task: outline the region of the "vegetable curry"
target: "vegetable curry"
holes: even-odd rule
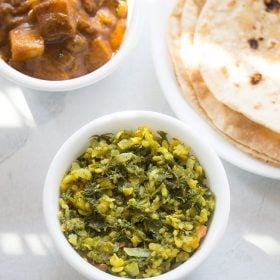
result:
[[[124,0],[42,0],[0,0],[0,57],[14,68],[23,73],[34,77],[46,80],[63,80],[70,79],[81,76],[93,71],[101,66],[108,61],[119,48],[121,44],[126,30],[127,8],[127,2]]]
[[[188,259],[197,249],[206,233],[215,205],[215,196],[206,184],[204,170],[195,156],[191,154],[191,149],[178,139],[168,139],[166,133],[161,131],[156,134],[146,127],[141,127],[135,131],[121,131],[116,134],[95,135],[91,139],[90,145],[82,155],[74,162],[61,181],[59,202],[60,208],[58,216],[62,231],[69,242],[83,258],[98,268],[117,276],[133,278],[143,278],[155,276],[166,272],[176,267]]]

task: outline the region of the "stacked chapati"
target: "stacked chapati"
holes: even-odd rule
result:
[[[183,93],[188,103],[215,128],[240,149],[257,158],[274,165],[280,165],[280,3],[276,0],[178,0],[170,19],[169,38],[169,48],[172,58],[177,79]]]

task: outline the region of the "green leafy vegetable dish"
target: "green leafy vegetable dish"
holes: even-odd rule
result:
[[[165,132],[160,131],[156,134],[146,127],[141,127],[134,131],[121,131],[116,134],[95,135],[91,138],[90,145],[87,149],[72,165],[61,181],[59,203],[60,207],[58,215],[62,231],[69,242],[78,253],[87,261],[102,270],[121,277],[138,278],[152,277],[166,272],[178,266],[184,262],[195,252],[206,233],[209,221],[213,213],[215,205],[214,195],[206,184],[204,170],[195,156],[191,152],[189,147],[177,139],[169,139]]]

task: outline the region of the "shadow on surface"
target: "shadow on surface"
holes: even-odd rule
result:
[[[68,93],[54,93],[35,91],[22,88],[2,78],[0,78],[0,143],[1,150],[0,151],[0,163],[12,155],[26,143],[31,132],[39,125],[41,125],[49,121],[62,111],[64,107],[64,98]]]

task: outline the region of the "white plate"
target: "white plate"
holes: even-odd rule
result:
[[[163,91],[167,100],[177,117],[199,131],[199,132],[204,139],[208,139],[209,142],[214,148],[221,158],[247,171],[263,176],[276,179],[280,179],[280,168],[269,165],[250,156],[244,153],[228,142],[208,125],[187,103],[184,99],[177,84],[167,46],[167,28],[169,15],[175,2],[174,0],[154,0],[152,6],[151,17],[152,29],[151,36],[153,57],[156,70]]]

